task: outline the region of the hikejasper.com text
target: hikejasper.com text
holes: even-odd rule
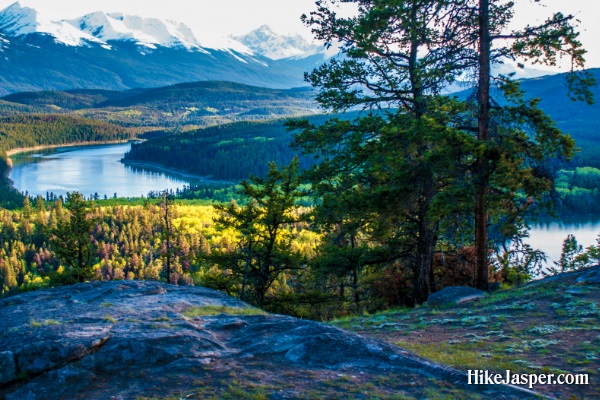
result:
[[[468,384],[473,385],[526,385],[531,389],[536,385],[589,385],[589,380],[588,374],[515,374],[508,370],[503,373],[491,373],[486,370],[468,370]]]

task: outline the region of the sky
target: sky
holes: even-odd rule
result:
[[[298,33],[307,38],[311,38],[310,30],[301,23],[300,16],[315,9],[314,0],[20,0],[22,5],[32,7],[54,20],[75,18],[94,11],[119,12],[147,17],[155,17],[183,22],[191,28],[201,42],[204,35],[229,36],[243,35],[265,24],[278,34],[289,34]],[[542,22],[548,16],[557,11],[574,15],[579,21],[579,28],[581,32],[581,40],[588,51],[587,60],[587,67],[600,67],[600,24],[598,20],[600,16],[600,0],[544,0],[540,2],[535,0],[517,0],[515,22],[517,26]],[[0,10],[11,4],[16,0],[0,0]]]

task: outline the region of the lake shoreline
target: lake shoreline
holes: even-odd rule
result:
[[[5,155],[6,163],[8,168],[3,172],[3,180],[9,190],[13,190],[19,193],[21,193],[18,189],[14,187],[14,181],[9,178],[13,167],[13,163],[10,157],[19,154],[34,151],[66,147],[90,146],[99,145],[122,144],[127,143],[131,141],[135,141],[137,139],[129,139],[127,140],[108,141],[96,142],[86,142],[55,145],[42,145],[24,148],[17,148],[5,151]]]
[[[7,159],[10,159],[10,156],[22,153],[33,151],[37,151],[41,150],[67,147],[90,146],[99,145],[122,144],[127,143],[132,141],[136,141],[136,139],[130,139],[126,140],[109,141],[93,142],[84,142],[67,144],[47,145],[42,145],[24,148],[19,148],[13,149],[6,151]]]
[[[154,170],[188,179],[193,179],[205,183],[210,183],[229,184],[234,185],[238,183],[234,181],[214,180],[206,177],[183,170],[171,169],[161,164],[149,162],[130,161],[122,159],[120,163],[133,167],[138,167],[143,169]]]
[[[186,185],[193,186],[197,184],[204,185],[218,184],[232,186],[239,182],[236,181],[213,180],[208,177],[184,170],[171,169],[164,165],[151,162],[140,162],[124,160],[124,155],[129,147],[130,140],[118,140],[120,141],[100,142],[74,143],[66,145],[53,145],[11,149],[7,153],[7,161],[3,173],[6,177],[2,183],[3,187],[7,187],[20,193],[30,187],[26,183],[27,178],[20,173],[22,163],[28,163],[31,157],[35,157],[39,154],[46,154],[42,151],[49,148],[48,153],[65,153],[63,157],[70,158],[69,154],[87,153],[87,148],[91,148],[93,154],[115,153],[111,158],[111,162],[103,167],[104,171],[107,167],[114,175],[107,182],[111,182],[117,177],[121,177],[119,170],[129,170],[128,174],[145,174],[141,181],[131,181],[125,186],[120,186],[121,190],[115,190],[125,198],[136,198],[142,196],[165,184],[169,187],[182,189]],[[76,183],[70,180],[63,184],[55,173],[62,174],[61,170],[70,171],[68,165],[65,170],[61,167],[53,173],[45,177],[46,182],[56,182],[51,185],[65,185],[72,191],[76,190],[87,195],[89,190],[92,195],[96,188],[87,186],[81,182]],[[99,188],[104,187],[109,188],[110,185],[102,185],[94,178],[95,185]],[[36,190],[32,190],[32,195],[40,194]],[[143,187],[143,190],[138,194],[136,190]],[[52,189],[58,193],[62,193],[60,189]],[[168,181],[178,182],[180,183],[163,183]],[[14,156],[22,153],[26,154],[22,156]],[[150,181],[156,184],[147,185]],[[117,164],[112,167],[113,163]],[[112,189],[108,192],[112,193]]]

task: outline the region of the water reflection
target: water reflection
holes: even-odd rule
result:
[[[182,188],[193,180],[163,172],[124,165],[119,161],[130,148],[130,143],[122,144],[57,148],[19,154],[12,156],[13,166],[10,176],[14,183],[15,188],[35,196],[40,195],[45,197],[47,192],[52,192],[57,195],[64,195],[68,192],[78,191],[87,196],[98,194],[102,197],[106,195],[111,198],[115,193],[119,196],[128,197],[138,197],[152,191],[167,189],[175,191]]]

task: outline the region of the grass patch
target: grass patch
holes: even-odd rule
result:
[[[115,323],[117,322],[115,318],[109,315],[107,315],[103,317],[103,322],[108,323]]]
[[[183,315],[191,318],[201,316],[210,316],[222,314],[234,315],[238,316],[249,315],[266,315],[267,313],[257,308],[249,307],[235,307],[223,306],[207,305],[205,306],[193,307],[183,311]]]
[[[460,370],[473,369],[478,369],[496,371],[504,371],[508,369],[514,371],[535,372],[523,367],[522,363],[516,362],[517,358],[504,354],[498,344],[490,343],[483,345],[479,342],[441,343],[430,344],[412,343],[401,341],[397,345],[413,352],[420,356],[455,368]]]
[[[45,326],[54,325],[58,325],[61,323],[55,320],[51,319],[50,319],[42,321],[37,321],[33,319],[29,321],[29,324],[30,326],[35,328]]]

